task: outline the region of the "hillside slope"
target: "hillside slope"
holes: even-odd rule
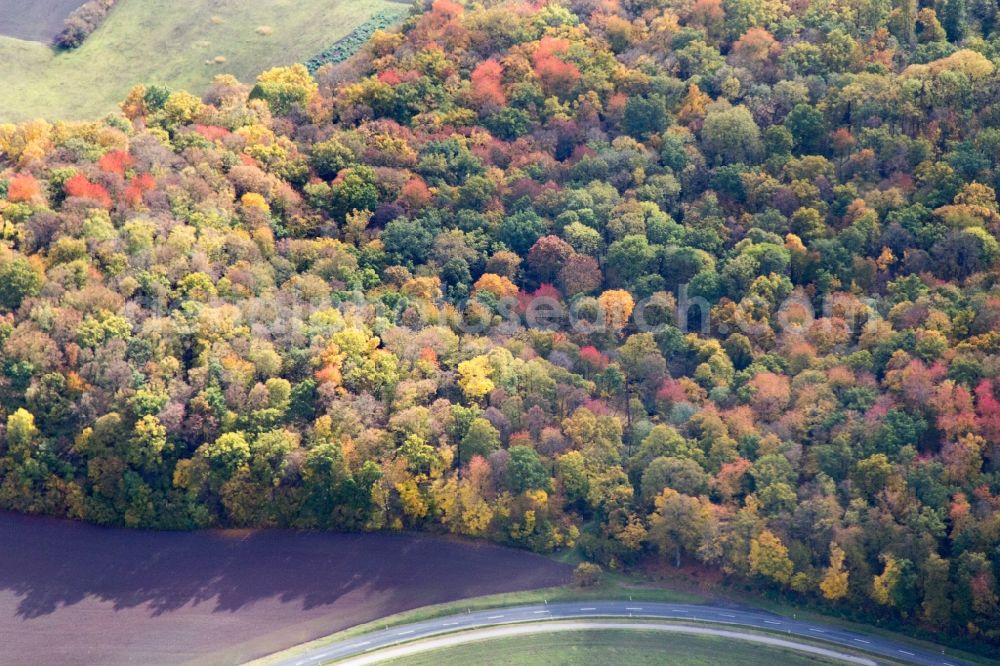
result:
[[[40,118],[82,120],[113,112],[130,88],[137,83],[156,84],[203,93],[217,74],[231,74],[248,81],[268,67],[302,61],[314,56],[380,11],[406,12],[407,6],[387,0],[257,0],[247,3],[224,0],[121,0],[102,26],[73,52],[54,52],[48,45],[0,36],[0,85],[5,93],[0,98],[0,122]]]
[[[223,79],[203,98],[154,86],[131,89],[119,115],[88,123],[1,125],[0,372],[0,507],[157,528],[277,525],[344,530],[427,529],[483,537],[545,552],[577,545],[582,556],[616,570],[649,560],[716,569],[753,586],[888,624],[905,623],[986,645],[1000,640],[1000,119],[996,21],[983,7],[940,10],[873,6],[865,11],[768,0],[492,2],[476,7],[436,0],[393,32],[378,32],[353,61],[310,74],[303,65],[266,70],[251,85]]]

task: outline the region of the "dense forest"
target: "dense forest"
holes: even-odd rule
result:
[[[249,85],[221,76],[204,98],[156,86],[136,87],[113,116],[90,123],[0,125],[0,507],[112,524],[184,529],[208,526],[285,526],[344,530],[427,529],[485,538],[542,551],[572,547],[609,569],[661,558],[670,565],[705,566],[782,593],[981,640],[1000,641],[1000,211],[1000,25],[996,0],[568,0],[467,4],[440,0],[414,10],[398,30],[379,31],[353,59],[310,73],[301,65],[272,69]]]

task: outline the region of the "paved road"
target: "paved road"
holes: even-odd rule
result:
[[[797,620],[760,610],[736,609],[716,606],[624,601],[587,601],[520,606],[478,611],[433,619],[371,632],[343,641],[305,651],[276,663],[280,666],[314,666],[406,642],[461,630],[546,620],[575,620],[583,618],[627,618],[702,622],[763,630],[784,635],[785,639],[797,637],[863,651],[870,655],[921,666],[960,666],[965,663],[946,654],[944,647],[938,652],[923,650],[876,636],[857,633],[830,626]]]
[[[695,626],[677,623],[618,620],[573,620],[568,621],[534,622],[511,624],[471,630],[403,644],[351,657],[339,662],[337,666],[373,666],[385,661],[475,641],[569,631],[634,630],[714,636],[735,640],[744,640],[775,647],[792,649],[859,666],[879,666],[873,659],[854,655],[832,648],[824,648],[800,642],[794,638],[790,640],[740,629],[721,629],[709,626]]]

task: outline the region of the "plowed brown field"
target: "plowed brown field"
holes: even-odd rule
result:
[[[130,531],[0,512],[0,664],[175,664],[196,660],[205,663],[239,663],[345,628],[415,607],[473,596],[548,586],[565,582],[569,568],[537,555],[485,544],[417,534],[351,534],[305,533],[280,530],[176,532]]]
[[[87,0],[0,0],[0,34],[26,40],[49,42],[59,33],[67,16]]]

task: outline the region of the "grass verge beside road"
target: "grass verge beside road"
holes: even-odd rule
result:
[[[628,664],[632,666],[702,666],[731,664],[742,666],[804,666],[808,664],[838,663],[788,650],[713,636],[696,636],[681,634],[666,635],[652,631],[595,630],[533,635],[481,641],[386,661],[390,666],[448,666],[518,664],[524,666],[556,666],[560,665],[603,666],[610,664]]]

